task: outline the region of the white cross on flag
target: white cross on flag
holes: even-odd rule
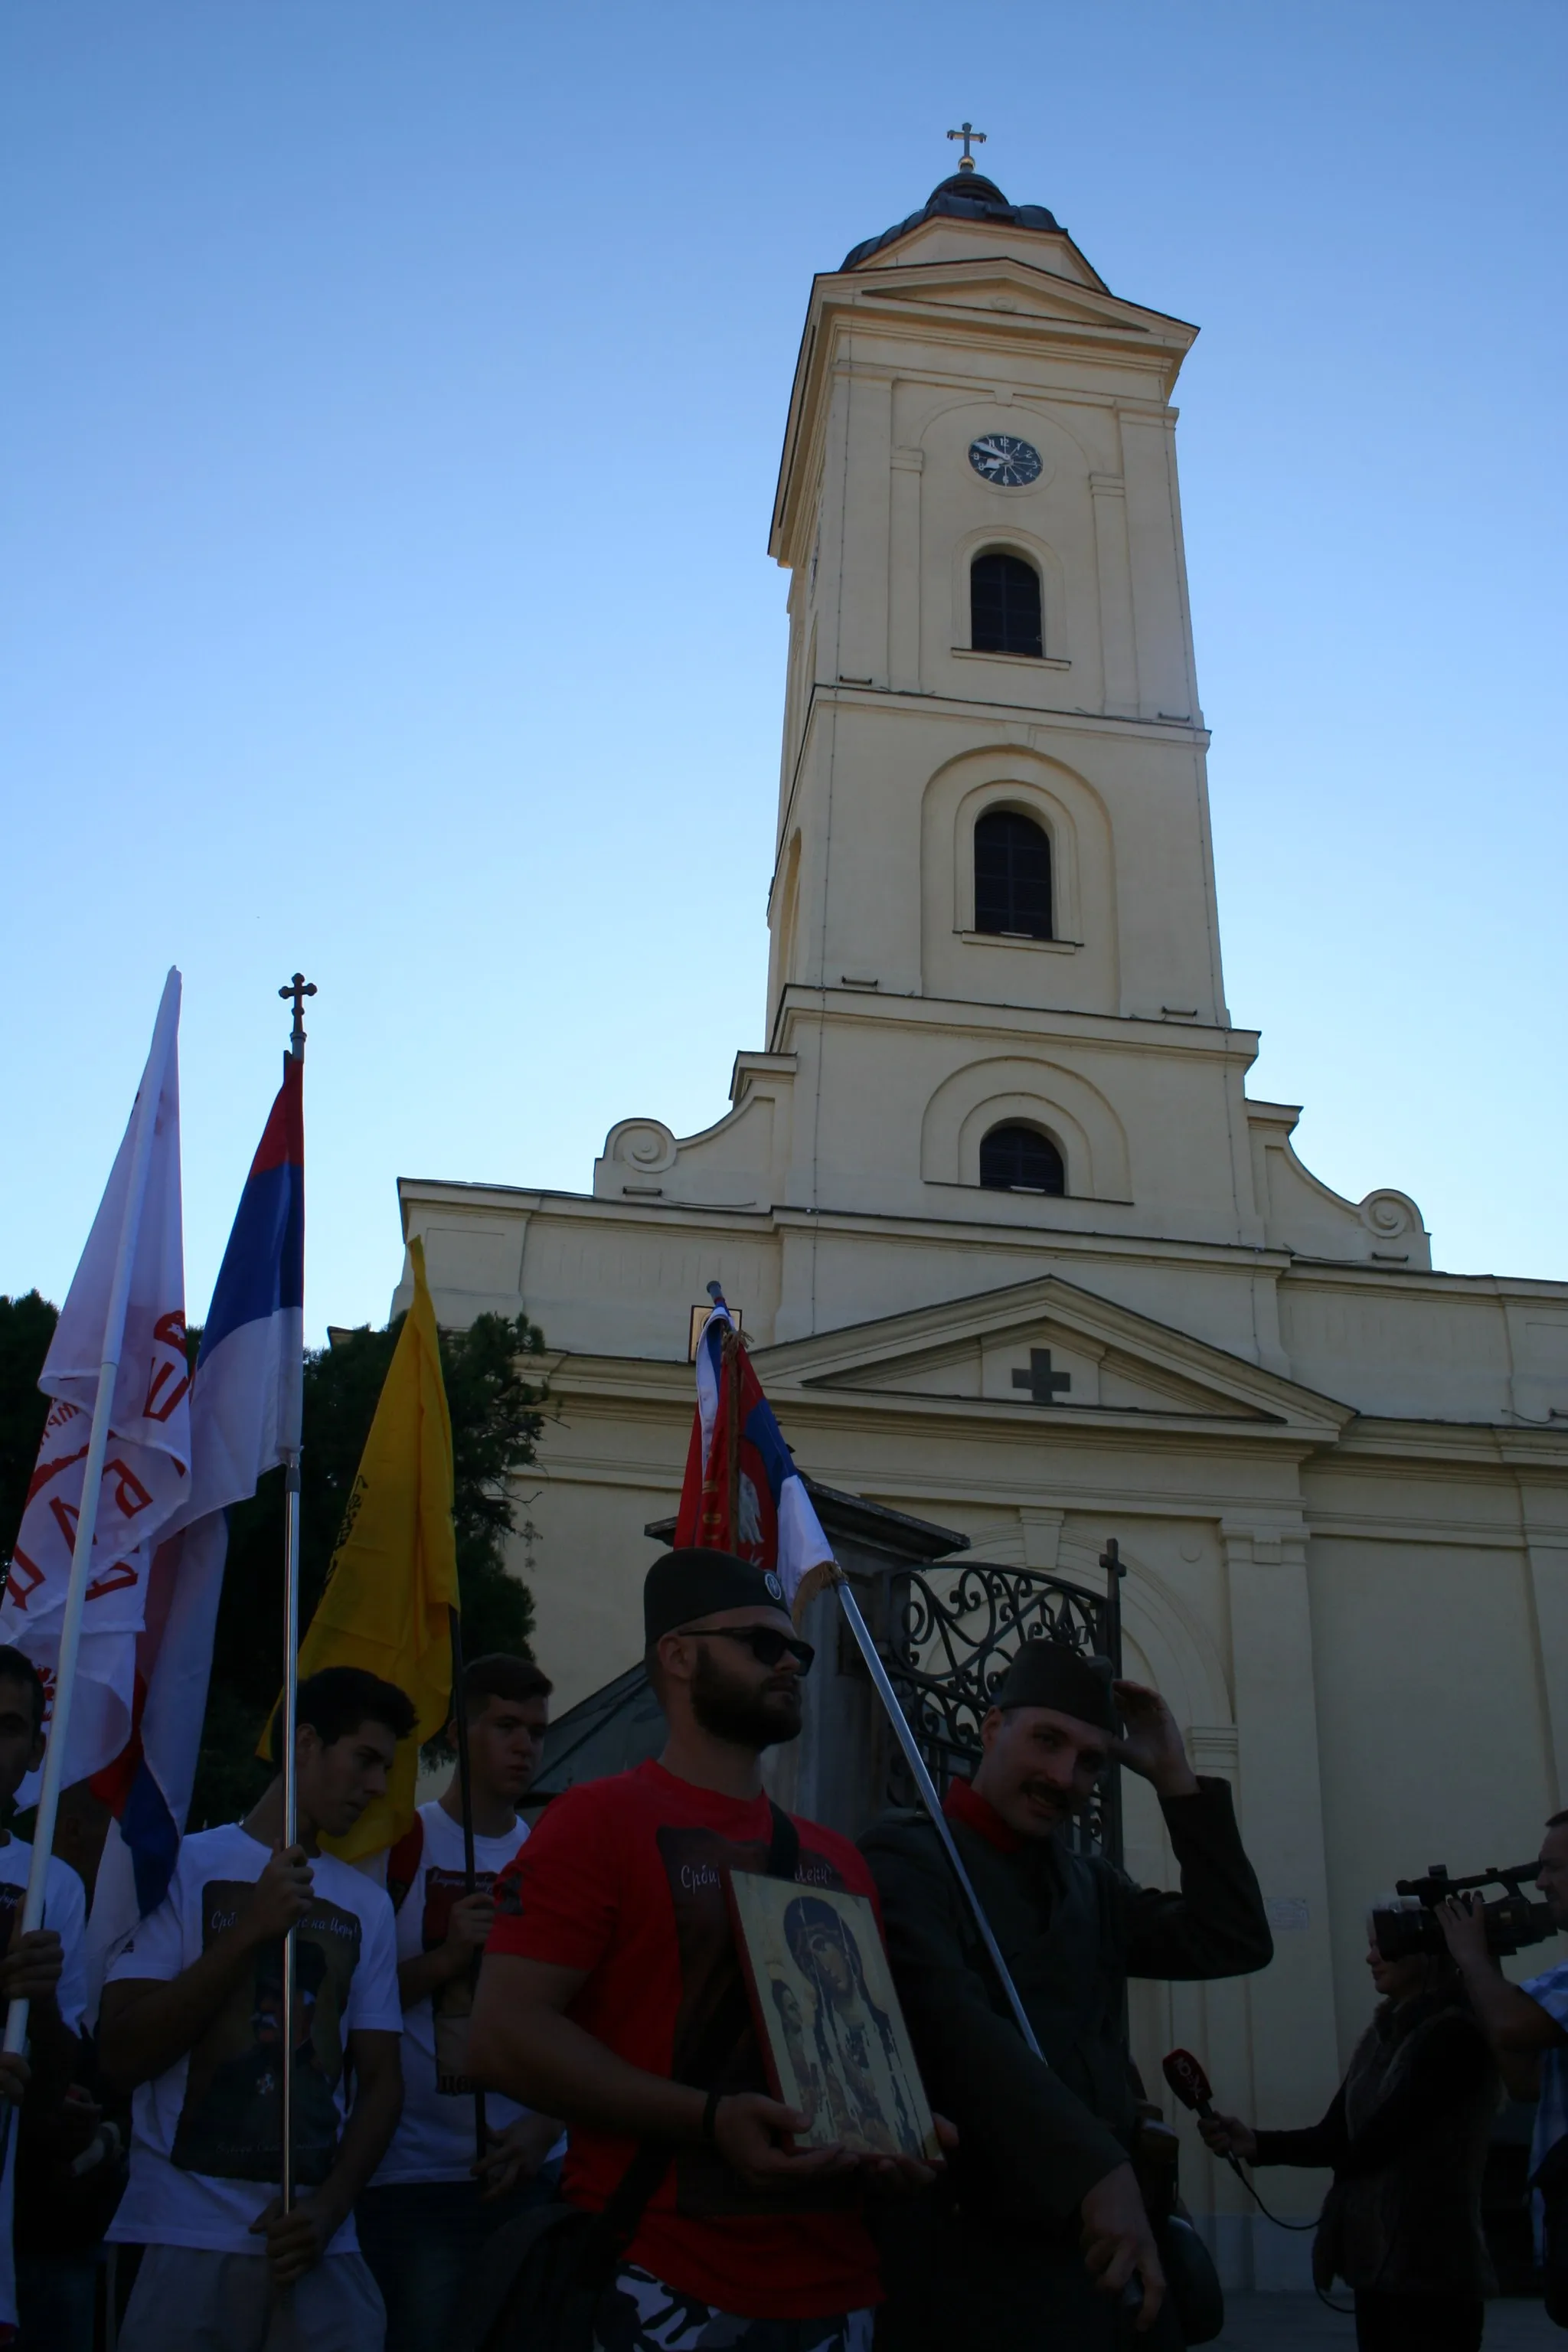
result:
[[[123,1339],[119,1360],[67,1739],[64,1781],[69,1784],[104,1767],[126,1747],[135,1709],[135,1649],[145,1614],[149,1572],[159,1536],[188,1491],[190,1462],[189,1376],[185,1356],[177,1048],[165,1031],[178,1017],[179,975],[169,975],[142,1090],[163,1070],[144,1199],[135,1236]],[[53,1702],[55,1672],[113,1279],[132,1179],[135,1108],[51,1343],[38,1384],[52,1400],[0,1610],[0,1641],[19,1648],[38,1665]],[[37,1796],[32,1778],[17,1794],[23,1805]]]

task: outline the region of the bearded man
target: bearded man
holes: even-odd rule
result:
[[[875,1896],[868,1870],[847,1840],[774,1809],[762,1789],[762,1753],[801,1731],[801,1683],[814,1653],[796,1634],[776,1578],[723,1552],[698,1549],[669,1552],[648,1571],[644,1596],[647,1668],[668,1726],[661,1758],[613,1779],[575,1785],[554,1801],[496,1886],[497,1906],[470,2024],[469,2066],[476,2078],[569,2124],[566,2200],[602,2213],[650,2141],[669,2153],[599,2306],[594,2335],[603,2352],[679,2352],[721,2342],[734,2352],[869,2352],[879,2262],[863,2209],[867,2189],[914,2190],[933,2181],[932,2168],[903,2158],[787,2145],[809,2119],[772,2097],[750,2015],[725,1894],[727,1870],[759,1872]]]
[[[880,1892],[892,1969],[930,2098],[954,2120],[960,2137],[948,2180],[889,2220],[882,2250],[889,2297],[879,2342],[893,2352],[1005,2344],[1010,2352],[1071,2352],[1128,2342],[1128,2299],[1138,2302],[1137,2341],[1150,2352],[1183,2342],[1131,2162],[1137,2102],[1124,2026],[1128,1976],[1199,1980],[1256,1971],[1273,1957],[1262,1898],[1239,1840],[1226,1784],[1195,1777],[1165,1701],[1062,1643],[1039,1639],[1018,1653],[982,1727],[982,1756],[971,1782],[955,1781],[944,1806],[952,1833],[1032,2025],[1042,2058],[1026,2049],[932,1826],[923,1814],[889,1813],[860,1842]],[[1100,1856],[1072,1852],[1064,1834],[1113,1761],[1150,1780],[1157,1794],[1182,1877],[1179,1895],[1141,1888]]]

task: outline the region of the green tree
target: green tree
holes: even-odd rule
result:
[[[531,1460],[542,1421],[543,1336],[527,1318],[486,1314],[464,1330],[440,1334],[443,1371],[453,1424],[455,1533],[467,1654],[502,1649],[527,1654],[533,1612],[530,1591],[504,1567],[507,1538],[523,1532],[511,1480]],[[237,1817],[265,1785],[268,1772],[253,1753],[282,1678],[282,1472],[264,1476],[254,1497],[234,1507],[198,1777],[188,1824],[194,1829]],[[301,1625],[307,1625],[321,1591],[346,1503],[402,1323],[401,1316],[387,1329],[339,1332],[333,1344],[305,1358],[301,1465]],[[0,1566],[8,1565],[48,1404],[36,1385],[58,1315],[36,1291],[16,1298],[0,1297]],[[189,1339],[193,1360],[201,1333],[194,1328]]]
[[[443,1374],[453,1426],[455,1533],[466,1651],[470,1656],[502,1649],[527,1654],[534,1608],[526,1586],[504,1567],[507,1538],[521,1532],[512,1475],[533,1460],[544,1391],[536,1362],[545,1349],[542,1334],[525,1318],[485,1314],[465,1330],[440,1333]],[[282,1674],[282,1472],[264,1477],[255,1496],[234,1509],[198,1780],[189,1817],[192,1829],[234,1818],[256,1799],[268,1774],[253,1751],[277,1698]],[[402,1325],[401,1315],[386,1329],[338,1332],[328,1349],[306,1355],[301,1464],[300,1623],[307,1626],[321,1591],[374,1412]]]
[[[0,1570],[9,1565],[42,1435],[49,1402],[37,1387],[59,1312],[35,1289],[16,1298],[0,1296]]]

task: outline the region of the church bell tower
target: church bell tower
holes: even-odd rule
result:
[[[791,574],[791,648],[771,928],[770,1044],[817,1064],[817,1180],[823,1202],[887,1190],[895,1147],[928,1214],[971,1214],[1011,1163],[1018,1172],[1005,1214],[1076,1218],[1153,1220],[1238,1238],[1229,1108],[1255,1045],[1230,1029],[1224,1003],[1199,709],[1181,532],[1171,394],[1195,329],[1112,295],[1048,210],[1012,204],[972,166],[942,184],[921,210],[815,282],[789,414],[771,548]]]
[[[1418,1212],[1401,1193],[1343,1202],[1302,1168],[1289,1145],[1295,1110],[1245,1098],[1258,1036],[1232,1026],[1224,997],[1205,771],[1177,485],[1173,385],[1196,329],[1112,293],[1049,210],[1012,202],[967,159],[921,208],[814,280],[789,407],[770,548],[790,576],[790,637],[771,927],[766,1048],[737,1056],[728,1117],[686,1140],[647,1118],[613,1129],[595,1172],[595,1193],[807,1217],[900,1219],[1020,1246],[1071,1234],[1426,1263]],[[780,1328],[815,1328],[816,1305],[780,1312]]]

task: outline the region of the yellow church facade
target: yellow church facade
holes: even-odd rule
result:
[[[1394,1186],[1341,1199],[1291,1150],[1296,1110],[1245,1093],[1258,1041],[1226,1009],[1177,482],[1173,387],[1195,329],[1113,293],[1045,208],[1010,204],[973,169],[812,286],[789,413],[770,543],[791,585],[765,1045],[736,1055],[725,1116],[690,1138],[641,1115],[612,1129],[586,1193],[404,1180],[404,1232],[421,1235],[441,1321],[525,1308],[552,1349],[552,1412],[529,1491],[538,1649],[568,1705],[637,1660],[646,1524],[674,1510],[690,1425],[692,1314],[720,1280],[801,1467],[825,1485],[965,1534],[975,1555],[1100,1585],[1106,1538],[1121,1545],[1127,1668],[1166,1692],[1199,1769],[1229,1778],[1275,1925],[1275,1964],[1246,1983],[1137,1990],[1134,2038],[1147,2079],[1173,2042],[1205,2054],[1222,2105],[1278,2126],[1315,2120],[1371,2008],[1363,1958],[1370,1899],[1436,1860],[1464,1871],[1531,1854],[1568,1780],[1568,1285],[1442,1274],[1415,1202]],[[1235,2284],[1298,2283],[1302,2244],[1250,2220],[1193,2138],[1183,2174]],[[1128,1792],[1127,1866],[1153,1880],[1172,1866],[1142,1784]]]

